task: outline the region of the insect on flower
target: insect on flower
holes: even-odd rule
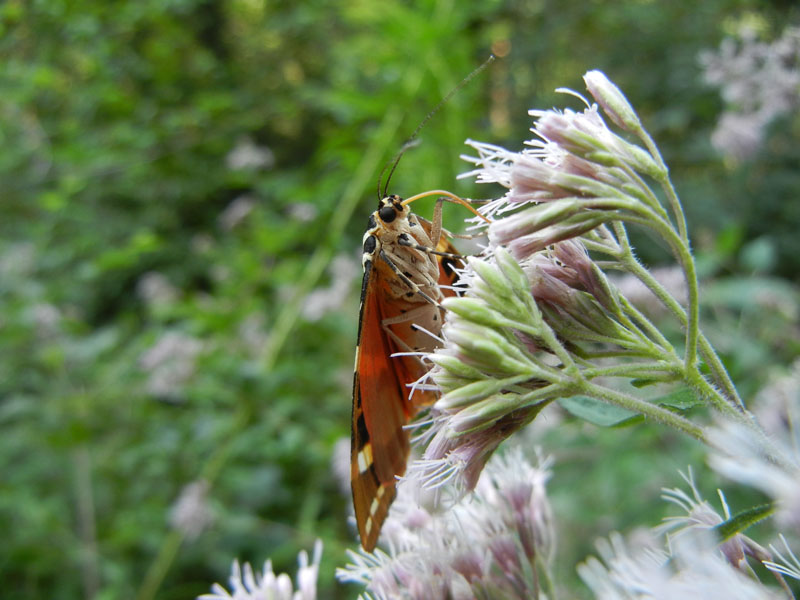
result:
[[[363,277],[358,339],[355,364],[351,440],[351,484],[357,525],[364,550],[370,551],[375,547],[381,527],[395,495],[396,479],[404,473],[410,449],[408,432],[404,428],[417,411],[438,399],[434,391],[412,387],[429,369],[419,354],[433,351],[438,345],[444,315],[440,302],[447,296],[453,296],[456,274],[453,267],[460,263],[459,256],[441,225],[441,206],[444,199],[462,204],[480,216],[468,202],[448,192],[434,189],[403,200],[397,195],[383,195],[377,211],[370,216],[368,227],[363,239]],[[432,222],[414,215],[408,205],[416,199],[439,195]]]
[[[456,266],[460,265],[459,254],[447,239],[453,236],[442,229],[442,203],[446,200],[464,205],[480,218],[489,221],[465,200],[449,192],[436,190],[420,193],[404,200],[396,195],[387,195],[389,182],[402,156],[427,122],[450,98],[495,59],[492,55],[443,98],[418,126],[391,164],[391,169],[381,192],[382,171],[378,185],[379,207],[371,216],[363,240],[363,279],[355,364],[351,430],[351,484],[357,525],[363,548],[372,552],[396,491],[396,479],[405,472],[410,446],[406,425],[417,412],[437,399],[436,392],[414,386],[430,369],[420,355],[438,348],[443,317],[442,299],[455,294]],[[432,222],[414,215],[408,206],[417,199],[438,195]]]

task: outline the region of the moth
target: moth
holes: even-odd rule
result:
[[[454,268],[460,261],[441,226],[441,201],[446,199],[463,204],[478,214],[466,201],[448,192],[434,190],[403,199],[396,195],[383,195],[377,210],[370,216],[363,240],[363,276],[358,336],[355,363],[351,435],[351,484],[357,525],[363,549],[371,552],[376,545],[380,531],[396,492],[396,481],[405,471],[410,449],[408,431],[404,428],[418,411],[436,400],[435,392],[412,387],[430,368],[415,353],[432,352],[438,345],[444,314],[440,304],[443,298],[457,293],[451,288],[457,276]],[[409,204],[418,199],[439,194],[432,222],[411,213]]]

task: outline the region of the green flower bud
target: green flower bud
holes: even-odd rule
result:
[[[612,121],[622,128],[632,132],[637,132],[641,130],[641,123],[633,108],[616,85],[614,84],[599,70],[591,70],[583,76],[588,90]]]
[[[442,305],[445,309],[463,318],[476,323],[490,327],[503,327],[508,321],[495,311],[489,308],[484,301],[470,297],[450,297],[443,300]]]
[[[476,380],[485,377],[479,370],[466,364],[451,354],[447,354],[443,351],[428,354],[428,359],[447,373],[453,376],[453,379],[459,378],[466,380]]]

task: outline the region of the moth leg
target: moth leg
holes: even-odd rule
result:
[[[485,232],[477,234],[455,234],[450,232],[446,232],[449,237],[453,238],[470,240],[477,238],[484,237],[488,234]]]
[[[442,221],[443,203],[446,198],[438,197],[434,209],[431,231],[431,239],[433,248],[438,247],[442,232]]]
[[[426,253],[444,257],[456,260],[460,260],[463,259],[463,255],[438,251],[432,248],[411,242],[406,234],[403,234],[398,237],[397,241],[399,245],[421,251]]]
[[[434,209],[433,219],[431,222],[431,237],[434,248],[438,245],[440,238],[443,232],[448,238],[469,239],[486,236],[486,233],[476,234],[454,234],[442,228],[442,206],[445,201],[456,203],[453,199],[443,196],[437,199]]]
[[[456,234],[442,227],[441,218],[441,214],[438,215],[438,238],[441,239],[442,235],[446,236],[448,238],[464,239],[469,240],[484,237],[488,234],[485,232],[474,234]],[[436,231],[437,221],[436,208],[435,206],[434,220],[430,221],[418,215],[413,215],[417,220],[431,225],[431,233],[433,238]],[[439,244],[437,240],[436,243],[431,245],[435,246]],[[441,206],[437,202],[437,206]],[[438,213],[442,213],[440,209]]]
[[[389,258],[385,251],[381,249],[379,255],[384,262],[389,266],[397,277],[409,288],[410,292],[421,295],[420,296],[431,304],[437,305],[439,304],[427,294],[421,290],[419,286],[415,283],[399,269],[395,263]]]
[[[398,345],[403,351],[412,352],[417,351],[420,349],[410,347],[407,343],[396,335],[389,326],[402,323],[412,322],[412,327],[416,331],[423,330],[413,325],[413,321],[420,319],[425,316],[430,308],[426,305],[422,305],[405,313],[396,316],[383,319],[381,323],[384,329],[387,333]]]
[[[416,327],[412,321],[420,320],[426,316],[430,307],[426,305],[422,305],[407,312],[394,317],[386,318],[381,321],[382,328],[390,338],[394,341],[397,346],[398,351],[412,353],[421,351],[421,349],[413,347],[395,333],[390,326],[403,323],[412,322],[412,328],[416,331],[422,331],[427,334],[426,329]],[[431,366],[425,363],[422,356],[412,356],[419,364],[427,369]]]

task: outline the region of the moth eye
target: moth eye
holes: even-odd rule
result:
[[[364,241],[363,252],[367,254],[371,254],[376,250],[377,242],[375,236],[370,236]]]
[[[368,224],[368,229],[372,229],[376,228],[377,224],[375,218],[374,213],[369,217]]]
[[[393,206],[390,205],[381,207],[378,212],[378,213],[381,220],[386,223],[390,223],[395,220],[397,214],[396,210]]]

